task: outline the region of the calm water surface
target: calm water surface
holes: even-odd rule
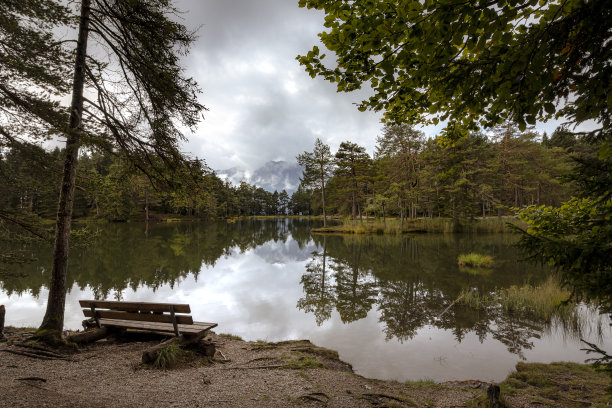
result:
[[[158,302],[189,303],[196,320],[219,322],[217,332],[237,334],[247,340],[266,340],[309,339],[318,345],[338,350],[341,358],[351,363],[358,374],[373,378],[403,380],[434,379],[438,381],[460,379],[503,380],[518,361],[583,361],[588,357],[581,350],[580,336],[610,349],[612,335],[608,320],[589,308],[581,307],[580,319],[569,323],[535,321],[525,317],[509,315],[498,309],[476,311],[454,303],[463,288],[475,288],[482,291],[545,280],[548,271],[520,261],[520,255],[511,245],[515,238],[510,235],[444,235],[430,234],[415,236],[311,236],[309,221],[284,220],[249,220],[232,223],[184,223],[151,225],[146,235],[143,224],[98,225],[100,234],[92,247],[72,250],[69,271],[65,326],[77,330],[83,317],[77,300],[87,298]],[[50,270],[50,248],[19,248],[39,260],[24,265],[4,267],[0,272],[0,303],[7,306],[7,325],[38,326],[44,313]],[[493,255],[495,266],[487,270],[460,269],[456,263],[457,255],[472,251]]]

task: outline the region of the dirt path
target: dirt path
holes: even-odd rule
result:
[[[485,390],[469,388],[469,383],[451,386],[428,383],[404,383],[372,380],[354,374],[348,364],[339,360],[336,352],[314,346],[309,341],[293,341],[276,343],[246,342],[231,337],[212,335],[210,339],[216,343],[217,352],[212,360],[202,355],[190,354],[174,369],[162,371],[140,365],[141,352],[157,342],[121,342],[101,341],[69,356],[67,360],[31,358],[6,352],[17,348],[10,343],[28,334],[6,331],[10,342],[0,344],[0,407],[278,407],[301,406],[352,407],[460,407],[484,395]]]

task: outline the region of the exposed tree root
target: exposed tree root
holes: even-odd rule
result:
[[[226,357],[222,352],[221,350],[217,350],[217,351],[221,356],[223,359],[223,363],[232,361]]]
[[[31,350],[26,352],[43,356],[59,359],[66,359],[66,357],[46,348],[39,346],[35,344],[21,343],[17,343],[13,346],[30,349]]]
[[[283,368],[286,366],[284,365],[267,365],[265,366],[243,367],[231,367],[226,369],[231,370],[240,370],[259,369],[268,369]]]
[[[327,394],[320,392],[315,392],[313,393],[307,394],[300,397],[298,398],[303,400],[319,402],[323,404],[327,404],[327,403],[330,399],[330,398]]]
[[[22,378],[17,378],[14,380],[25,381],[35,381],[46,382],[48,381],[44,378],[38,377],[24,377]]]
[[[48,356],[42,353],[33,351],[31,352],[22,351],[10,349],[0,349],[0,352],[5,352],[28,357],[40,359],[51,360],[60,360],[71,361],[67,358],[63,357]]]
[[[384,399],[395,401],[404,404],[408,406],[413,406],[415,405],[401,398],[396,397],[391,395],[379,393],[366,393],[362,394],[362,398],[368,401],[374,406],[384,406],[384,402],[380,400],[386,400]]]

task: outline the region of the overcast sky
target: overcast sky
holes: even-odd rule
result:
[[[313,147],[315,139],[319,137],[335,151],[342,140],[350,140],[366,147],[370,155],[381,130],[380,114],[371,112],[359,112],[354,104],[368,96],[367,91],[345,94],[336,93],[335,85],[320,78],[312,79],[294,58],[299,54],[304,54],[319,42],[317,34],[323,30],[323,14],[317,11],[299,8],[295,0],[178,0],[178,7],[186,12],[183,17],[188,28],[199,28],[199,37],[185,61],[187,73],[195,78],[203,90],[201,101],[210,109],[205,114],[205,119],[183,147],[184,151],[204,159],[214,169],[221,170],[236,166],[251,171],[271,160],[295,161],[296,155]],[[434,136],[439,129],[433,128],[423,129],[428,136]],[[538,126],[539,130],[553,130],[555,125]]]
[[[188,136],[189,142],[184,145],[185,151],[202,158],[214,169],[224,169],[236,166],[252,171],[270,160],[295,161],[295,155],[311,149],[317,136],[330,145],[333,152],[342,140],[351,140],[365,146],[371,154],[381,127],[380,114],[358,111],[354,103],[360,101],[366,93],[336,94],[335,86],[319,78],[312,79],[297,62],[296,56],[307,52],[318,40],[317,33],[323,30],[323,14],[316,11],[298,8],[296,0],[179,0],[178,7],[185,11],[185,24],[192,28],[200,26],[198,38],[185,62],[188,74],[196,79],[203,91],[201,99],[209,110],[195,133]]]

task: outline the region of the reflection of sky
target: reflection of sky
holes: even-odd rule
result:
[[[263,340],[310,339],[313,343],[339,351],[340,357],[353,365],[356,372],[367,377],[384,379],[411,380],[430,378],[440,381],[458,379],[502,380],[514,367],[519,357],[507,351],[506,346],[488,336],[482,345],[474,333],[467,334],[461,343],[457,343],[451,331],[427,326],[420,329],[414,338],[401,343],[394,339],[386,341],[376,305],[364,319],[344,325],[336,311],[320,326],[316,325],[314,316],[297,309],[295,304],[303,295],[300,279],[315,247],[313,243],[300,250],[290,237],[285,243],[272,241],[247,252],[232,251],[232,256],[219,259],[213,267],[203,266],[197,280],[191,275],[171,288],[169,284],[163,285],[155,292],[143,286],[134,291],[127,289],[122,294],[122,300],[131,301],[186,303],[191,305],[192,314],[198,321],[213,321],[219,324],[217,333],[232,333],[248,340]],[[570,361],[583,362],[587,357],[575,339],[564,339],[560,332],[533,340],[533,349],[524,351],[526,360],[535,362]],[[0,304],[7,305],[6,325],[35,326],[42,320],[48,292],[42,289],[38,298],[27,294],[9,296],[0,291]],[[83,317],[77,300],[92,298],[94,293],[88,288],[82,291],[75,285],[67,295],[65,321],[65,328],[78,329]],[[610,329],[606,327],[605,348],[610,349]]]

